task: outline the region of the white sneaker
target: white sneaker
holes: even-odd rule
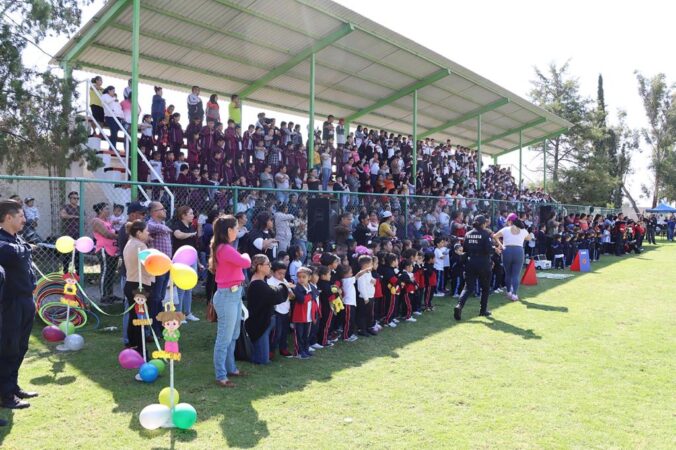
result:
[[[442,293],[437,292],[432,295],[435,297],[442,297],[445,295]]]
[[[419,316],[422,315],[422,312],[418,311],[416,311],[414,312],[412,313]]]
[[[460,294],[455,294],[451,297],[456,298],[460,298]]]
[[[392,328],[396,328],[397,326],[397,324],[393,321],[392,321],[386,325]]]
[[[497,293],[501,293],[503,292],[502,289],[498,288],[493,292]]]
[[[311,346],[311,348],[313,348],[317,350],[318,349],[322,349],[324,348],[321,344],[317,343]]]
[[[397,324],[400,322],[398,319],[394,318],[391,320]]]
[[[417,320],[415,318],[411,317],[407,319],[406,318],[406,322],[417,322]]]
[[[187,324],[187,320],[182,320],[181,323],[183,325]]]
[[[186,316],[186,320],[191,321],[199,321],[200,319],[192,314],[193,313],[191,313]]]
[[[347,339],[345,340],[348,342],[353,342],[357,340],[358,340],[358,336],[353,334],[354,335],[352,335]]]
[[[311,353],[315,352],[315,348],[312,346],[311,346],[308,348],[309,352],[313,352]]]

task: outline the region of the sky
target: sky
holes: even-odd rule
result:
[[[635,129],[647,126],[644,110],[637,90],[636,69],[647,76],[663,72],[671,83],[676,82],[676,60],[673,56],[673,19],[676,15],[676,2],[645,0],[641,2],[599,0],[595,1],[570,0],[566,2],[523,0],[508,2],[497,0],[469,1],[411,0],[337,0],[343,5],[433,50],[525,98],[530,90],[535,67],[543,69],[553,62],[559,65],[570,59],[570,73],[578,77],[583,95],[595,98],[598,74],[603,74],[606,104],[613,122],[617,109],[627,111],[627,124]],[[629,178],[629,189],[639,205],[649,205],[649,200],[640,197],[642,183],[650,183],[650,175],[647,165],[650,152],[646,144],[642,143],[642,152],[634,155],[632,162],[633,172]],[[542,158],[524,151],[524,174],[527,182],[542,179]],[[164,89],[164,97],[185,116],[185,93]],[[24,55],[24,62],[41,66],[46,66],[50,58],[30,46]],[[39,46],[52,55],[67,42],[66,36],[46,39]],[[149,111],[153,92],[151,86],[142,86],[140,98],[142,109]],[[92,5],[84,8],[82,24],[86,23],[103,4],[103,0],[95,0]],[[245,106],[243,123],[255,123],[255,114],[266,109]],[[274,112],[268,115],[283,120],[306,123],[306,118]],[[499,159],[500,164],[518,166],[518,151]],[[126,82],[109,78],[104,84],[114,84],[120,92]],[[74,74],[77,79],[86,79],[90,74],[83,72]]]

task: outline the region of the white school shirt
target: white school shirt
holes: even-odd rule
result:
[[[274,306],[276,312],[280,314],[288,314],[290,310],[290,302],[287,297],[287,301],[281,303]],[[267,278],[267,284],[272,287],[276,287],[282,284],[282,282],[273,277]]]
[[[445,259],[448,255],[448,248],[444,247],[445,248],[440,248],[436,247],[434,251],[435,258],[434,267],[435,270],[439,270],[443,271],[444,269],[444,261]]]
[[[289,268],[289,275],[295,285],[297,282],[297,275],[298,269],[302,266],[302,262],[298,260],[295,260],[290,263]]]
[[[355,276],[351,277],[342,279],[343,295],[343,303],[346,305],[356,306],[356,297],[355,280]]]
[[[367,272],[359,277],[357,280],[357,288],[359,292],[360,297],[365,300],[369,300],[373,298],[375,294],[375,285],[376,284],[372,283],[373,279],[371,272]]]

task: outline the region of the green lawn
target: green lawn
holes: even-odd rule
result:
[[[0,430],[0,447],[10,449],[55,448],[83,449],[216,448],[232,447],[307,448],[676,448],[676,246],[663,244],[639,256],[605,257],[589,272],[564,281],[540,280],[539,286],[523,288],[523,302],[509,303],[500,295],[491,296],[492,320],[477,317],[478,301],[472,298],[459,325],[452,320],[450,299],[436,299],[437,311],[425,314],[416,324],[403,324],[376,337],[320,351],[311,361],[279,360],[264,368],[240,364],[251,376],[239,382],[233,391],[214,386],[211,354],[216,325],[202,321],[182,328],[181,348],[185,358],[177,365],[176,378],[181,400],[192,404],[198,410],[198,422],[192,431],[169,430],[145,431],[140,426],[137,415],[144,406],[156,402],[158,391],[169,383],[166,375],[150,386],[133,381],[133,373],[120,368],[116,357],[120,349],[118,333],[85,331],[86,348],[77,354],[58,354],[42,342],[38,323],[21,376],[22,387],[42,392],[30,409],[12,413],[1,409],[0,417],[11,419],[11,426]]]

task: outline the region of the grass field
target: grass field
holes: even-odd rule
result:
[[[521,303],[510,303],[496,294],[489,299],[494,319],[478,318],[478,299],[470,299],[461,323],[453,322],[450,298],[436,299],[437,311],[425,314],[416,324],[403,324],[376,337],[319,351],[311,361],[275,360],[268,368],[239,363],[251,376],[238,381],[237,389],[222,389],[213,385],[212,352],[215,325],[204,321],[182,327],[181,349],[185,358],[177,365],[176,382],[182,401],[191,403],[198,410],[198,421],[193,430],[142,430],[137,415],[145,405],[157,402],[158,391],[169,383],[166,375],[150,386],[133,381],[133,373],[118,367],[119,334],[99,331],[83,332],[87,346],[80,353],[61,355],[42,342],[38,323],[21,376],[22,387],[41,391],[30,409],[12,412],[0,409],[0,417],[9,419],[12,425],[0,430],[0,447],[10,449],[56,448],[73,449],[128,449],[256,447],[325,449],[331,448],[676,448],[676,245],[649,246],[641,256],[605,257],[588,273],[566,280],[539,280],[539,286],[523,288]]]

